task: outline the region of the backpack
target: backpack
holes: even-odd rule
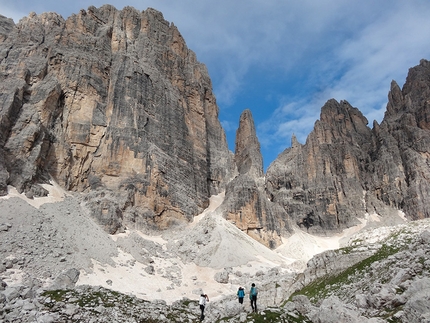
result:
[[[251,296],[257,296],[258,292],[256,287],[252,287],[251,290],[251,294],[250,292]]]

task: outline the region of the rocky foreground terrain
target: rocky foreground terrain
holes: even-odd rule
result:
[[[210,207],[191,224],[178,231],[169,231],[160,236],[144,236],[132,231],[118,237],[107,234],[85,213],[81,196],[64,195],[55,197],[52,187],[44,186],[52,192],[52,196],[31,200],[11,189],[9,197],[0,199],[0,251],[3,257],[1,263],[0,320],[7,322],[199,322],[198,296],[202,291],[210,295],[204,322],[430,322],[430,219],[389,226],[379,226],[379,221],[368,221],[369,229],[361,229],[338,238],[343,247],[316,254],[303,266],[304,259],[294,258],[294,253],[282,253],[283,248],[270,250],[249,237],[219,215],[223,196],[214,197]],[[234,293],[239,286],[249,287],[252,281],[259,287],[259,313],[252,313],[247,300],[240,306]],[[302,251],[317,246],[309,246],[310,240],[303,240],[296,247]]]

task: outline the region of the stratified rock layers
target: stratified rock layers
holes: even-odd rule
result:
[[[15,26],[12,21],[1,17],[0,32],[0,188],[2,195],[7,192],[6,185],[14,185],[19,191],[34,195],[45,194],[35,183],[52,177],[68,190],[81,192],[92,191],[88,199],[88,207],[109,232],[116,232],[121,226],[121,220],[128,219],[130,223],[151,223],[156,228],[164,228],[178,221],[190,220],[207,206],[209,197],[223,189],[233,163],[218,116],[218,110],[207,70],[187,47],[176,27],[164,20],[162,14],[152,9],[141,12],[126,6],[121,12],[108,4],[99,8],[91,7],[65,20],[55,13],[33,14],[23,19]]]

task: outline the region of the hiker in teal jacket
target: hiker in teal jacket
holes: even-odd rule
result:
[[[243,300],[245,295],[244,288],[240,287],[239,288],[237,292],[238,299],[240,304],[243,304]]]
[[[250,291],[250,296],[251,305],[253,312],[257,312],[257,297],[258,291],[254,283],[252,283]]]

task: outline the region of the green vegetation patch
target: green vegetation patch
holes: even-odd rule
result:
[[[387,258],[392,255],[396,254],[402,247],[391,244],[383,244],[381,248],[371,256],[350,267],[338,274],[326,276],[318,279],[291,295],[290,300],[296,295],[304,295],[308,297],[311,302],[315,303],[326,298],[331,294],[335,294],[339,287],[353,283],[357,279],[353,279],[359,274],[363,274],[373,263]]]
[[[84,293],[81,293],[74,290],[58,290],[46,291],[41,295],[48,297],[52,300],[56,302],[60,302],[73,303],[78,305],[81,307],[96,307],[100,305],[107,307],[113,307],[119,303],[123,304],[132,305],[136,303],[135,298],[118,292],[106,289],[102,289],[98,290],[89,290]]]
[[[278,309],[267,309],[259,313],[251,313],[247,315],[246,322],[261,323],[312,323],[308,318],[304,316],[299,313],[287,313],[282,310]],[[215,322],[217,323],[226,322],[231,322],[232,317],[225,317]]]
[[[46,291],[42,293],[42,296],[48,297],[57,302],[64,301],[65,298],[64,297],[66,293],[71,292],[68,290],[54,290],[50,291]]]

